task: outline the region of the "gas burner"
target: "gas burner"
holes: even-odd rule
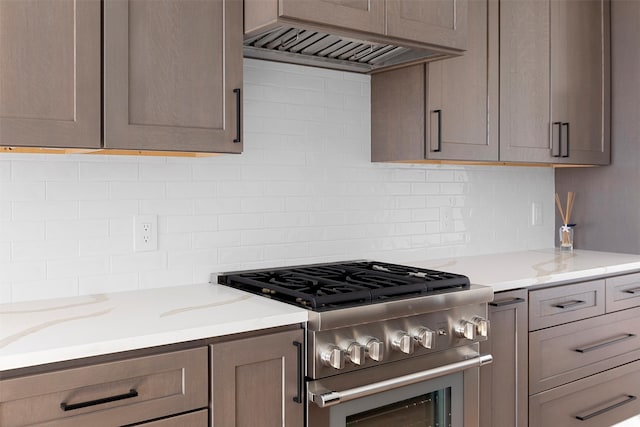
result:
[[[226,274],[219,277],[219,283],[273,298],[280,301],[292,303],[317,311],[333,310],[339,308],[372,304],[393,299],[400,299],[435,293],[455,291],[469,288],[469,281],[467,277],[455,274],[393,264],[366,261],[324,264],[262,270]]]

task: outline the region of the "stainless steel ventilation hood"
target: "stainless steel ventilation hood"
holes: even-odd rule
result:
[[[390,43],[381,36],[375,36],[375,40],[366,40],[338,35],[334,31],[326,32],[289,26],[285,25],[276,27],[256,35],[245,36],[244,45],[244,56],[250,58],[261,59],[363,73],[368,73],[378,70],[396,66],[429,60],[445,59],[463,53],[445,49],[436,49],[412,46],[404,46],[397,43]]]

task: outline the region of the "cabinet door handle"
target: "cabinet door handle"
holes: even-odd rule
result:
[[[635,337],[635,334],[628,333],[620,337],[597,344],[590,347],[582,348],[578,348],[574,351],[581,353],[585,353],[593,351],[605,347],[622,342]]]
[[[636,294],[640,294],[640,288],[635,288],[631,289],[627,289],[623,291],[623,292],[635,295]]]
[[[236,137],[232,142],[237,143],[241,142],[241,131],[242,127],[241,124],[242,117],[241,106],[241,88],[232,89],[236,96]]]
[[[437,125],[438,129],[437,138],[437,145],[436,149],[433,150],[433,152],[441,152],[442,144],[442,111],[441,109],[433,110],[433,112],[437,114]]]
[[[561,157],[562,147],[562,122],[553,122],[553,126],[559,125],[558,126],[558,145],[557,143],[558,150],[558,154],[554,154],[554,149],[556,145],[552,143],[551,156],[554,157]]]
[[[570,308],[580,305],[584,304],[587,302],[580,300],[574,300],[570,301],[554,304],[551,306],[563,309]]]
[[[525,301],[525,299],[517,297],[518,298],[515,298],[503,300],[491,302],[489,304],[490,306],[499,307],[515,304],[521,303]]]
[[[303,344],[297,341],[293,341],[293,345],[297,347],[297,393],[295,397],[293,397],[293,401],[297,403],[303,403],[303,383],[304,379],[303,364]]]
[[[624,400],[594,412],[584,415],[576,415],[575,418],[581,421],[585,421],[592,418],[610,411],[614,409],[629,403],[637,399],[637,397],[632,395],[626,395]]]
[[[60,406],[63,411],[69,411],[87,407],[122,400],[137,397],[138,393],[135,389],[131,389],[128,393],[102,398],[94,400],[88,401],[72,404],[68,404],[64,402],[61,403]]]
[[[566,127],[566,139],[565,137],[566,144],[565,142],[566,150],[566,155],[562,155],[560,156],[567,159],[570,155],[570,125],[567,121],[567,123],[562,123],[562,127]]]

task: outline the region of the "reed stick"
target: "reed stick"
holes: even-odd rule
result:
[[[556,191],[555,196],[555,198],[556,204],[562,220],[563,224],[567,224],[567,221],[562,206],[558,193]]]

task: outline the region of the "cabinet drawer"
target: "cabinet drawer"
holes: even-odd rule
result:
[[[530,292],[529,321],[529,330],[531,331],[578,320],[602,314],[605,312],[604,296],[605,292],[605,280],[600,280],[592,281],[543,289]]]
[[[612,425],[640,413],[640,399],[635,398],[640,396],[640,362],[635,362],[584,379],[537,394],[529,398],[529,427],[547,427],[551,426],[574,427],[599,427]]]
[[[194,412],[175,416],[145,423],[135,424],[144,427],[177,427],[175,426],[184,427],[204,427],[208,426],[208,409],[204,409]]]
[[[640,308],[610,314],[529,333],[529,388],[530,394],[539,392],[640,358]]]
[[[204,408],[208,406],[208,348],[194,349],[117,361],[0,381],[0,423],[3,427],[33,425],[62,426],[110,426],[127,424],[166,416],[195,409]]]
[[[640,273],[625,275],[606,279],[606,311],[609,312],[616,311],[633,307],[640,306]]]

